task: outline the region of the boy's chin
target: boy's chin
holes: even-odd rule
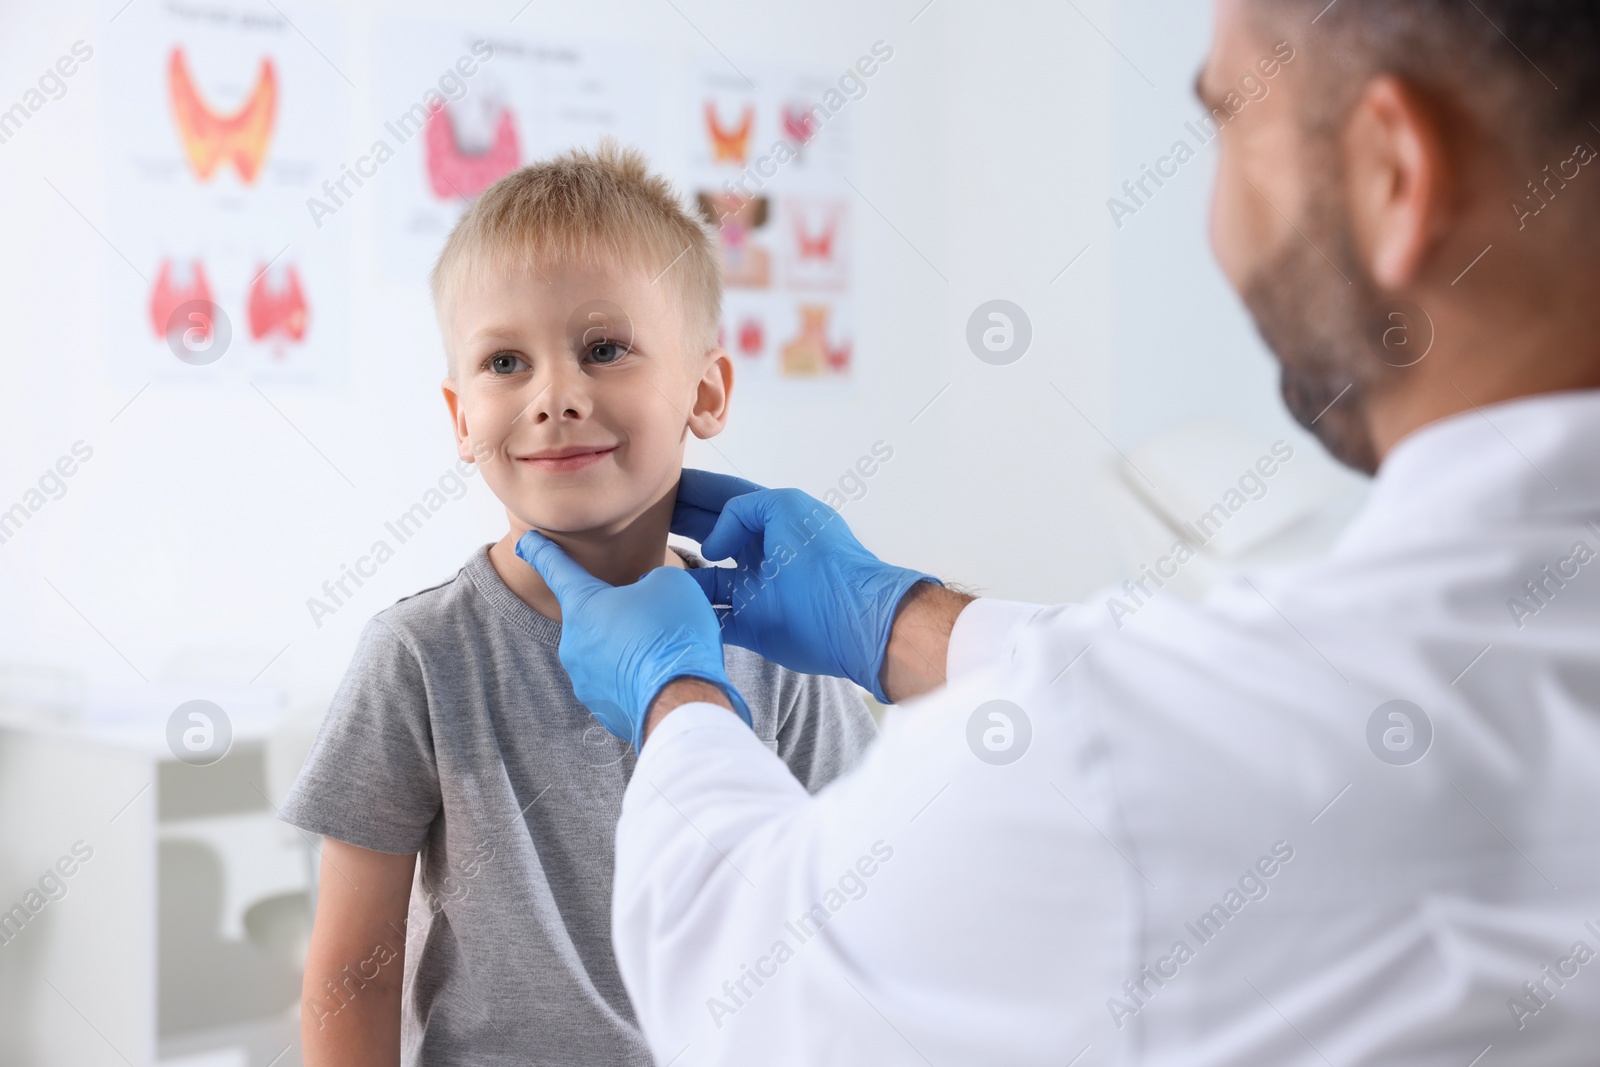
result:
[[[517,516],[522,522],[538,532],[557,539],[571,538],[604,537],[620,532],[638,517],[638,509],[598,508],[559,509],[558,510],[524,511]]]

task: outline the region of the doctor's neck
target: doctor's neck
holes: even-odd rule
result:
[[[1402,439],[1432,422],[1520,398],[1565,391],[1600,389],[1600,317],[1594,300],[1549,277],[1550,287],[1543,291],[1509,282],[1473,292],[1482,307],[1454,309],[1435,301],[1435,348],[1422,363],[1396,372],[1397,379],[1369,397],[1366,405],[1368,427],[1377,457],[1382,461]],[[1504,274],[1513,274],[1525,266],[1509,255]],[[1588,293],[1600,284],[1597,272],[1588,272]]]

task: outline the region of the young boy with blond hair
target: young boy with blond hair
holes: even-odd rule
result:
[[[526,167],[497,182],[471,206],[449,238],[432,276],[433,295],[450,365],[443,387],[461,459],[476,463],[508,514],[509,532],[473,554],[455,578],[397,602],[368,623],[308,760],[282,809],[286,821],[325,837],[317,912],[304,981],[302,1024],[306,1064],[650,1064],[612,954],[610,920],[615,825],[637,752],[601,728],[576,698],[558,659],[560,607],[538,573],[514,553],[520,536],[537,528],[598,578],[625,585],[655,567],[703,565],[667,547],[667,536],[688,435],[713,438],[728,421],[732,360],[716,345],[722,282],[709,236],[637,153],[606,145]],[[852,765],[875,734],[859,694],[838,680],[797,675],[738,647],[726,648],[727,675],[753,709],[753,727],[813,793]]]

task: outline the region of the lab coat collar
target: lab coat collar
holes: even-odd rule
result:
[[[1367,503],[1333,549],[1336,557],[1402,542],[1457,540],[1483,534],[1487,527],[1533,521],[1582,524],[1600,519],[1600,389],[1535,395],[1471,410],[1426,425],[1403,439],[1383,461]]]

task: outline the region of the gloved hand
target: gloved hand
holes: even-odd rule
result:
[[[930,575],[885,564],[862,547],[836,510],[796,489],[771,490],[734,477],[686,468],[680,482],[671,530],[700,542],[706,559],[735,558],[735,568],[701,568],[687,572],[702,588],[722,620],[724,639],[798,672],[848,678],[888,704],[879,679],[895,614],[903,597],[919,580],[943,584]]]
[[[665,566],[654,569],[632,585],[615,587],[592,576],[549,539],[531,530],[519,538],[515,553],[539,572],[559,602],[563,618],[559,656],[579,699],[605,729],[639,749],[649,705],[670,680],[685,677],[697,678],[720,687],[746,725],[753,723],[747,704],[727,676],[718,621],[689,572]]]

